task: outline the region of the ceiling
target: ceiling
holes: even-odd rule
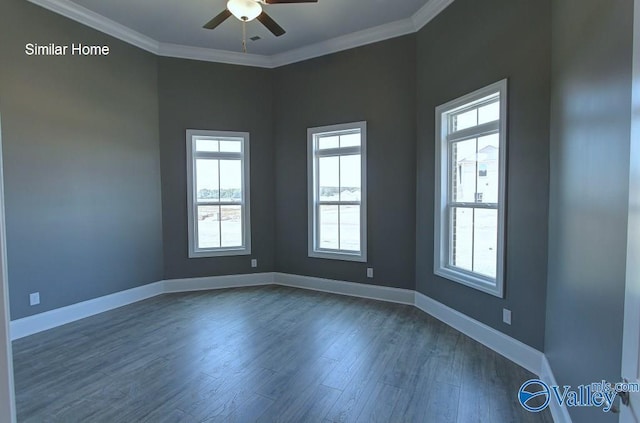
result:
[[[316,3],[266,5],[262,8],[288,32],[277,38],[256,20],[247,23],[247,37],[260,36],[258,41],[247,41],[248,54],[241,53],[242,23],[232,16],[214,30],[206,30],[201,26],[226,8],[226,0],[110,0],[29,0],[32,2],[160,55],[193,58],[205,60],[273,67],[413,32],[428,22],[454,0],[320,0]]]

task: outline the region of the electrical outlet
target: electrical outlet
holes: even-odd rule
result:
[[[257,268],[258,265],[257,260],[258,259],[251,259],[251,267],[253,268]]]
[[[367,268],[367,278],[373,278],[373,268]]]
[[[511,310],[504,308],[503,309],[503,322],[509,325],[511,325],[511,320],[512,314]]]
[[[40,304],[40,297],[39,292],[34,292],[36,293],[31,293],[29,297],[30,301],[30,305],[32,306]]]

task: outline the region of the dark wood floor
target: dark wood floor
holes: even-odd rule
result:
[[[368,422],[552,422],[549,412],[534,414],[525,411],[515,400],[519,386],[533,375],[476,342],[412,307],[275,286],[160,296],[13,342],[18,422]]]

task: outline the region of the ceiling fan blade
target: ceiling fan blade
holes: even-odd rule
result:
[[[208,29],[214,29],[231,16],[231,12],[227,9],[225,9],[225,10],[216,16],[203,26],[203,28]]]
[[[263,11],[257,18],[258,22],[259,21],[277,37],[284,35],[286,31],[279,25],[267,14]]]
[[[268,4],[278,4],[297,3],[315,3],[319,0],[266,0],[264,1]]]

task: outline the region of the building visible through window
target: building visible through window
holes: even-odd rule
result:
[[[250,241],[249,176],[249,133],[187,130],[187,168],[188,190],[189,256],[193,257],[250,254],[251,250]]]
[[[440,106],[436,109],[437,129],[436,133],[437,167],[435,225],[436,230],[434,272],[438,275],[501,297],[503,290],[505,172],[506,84],[505,80]]]

